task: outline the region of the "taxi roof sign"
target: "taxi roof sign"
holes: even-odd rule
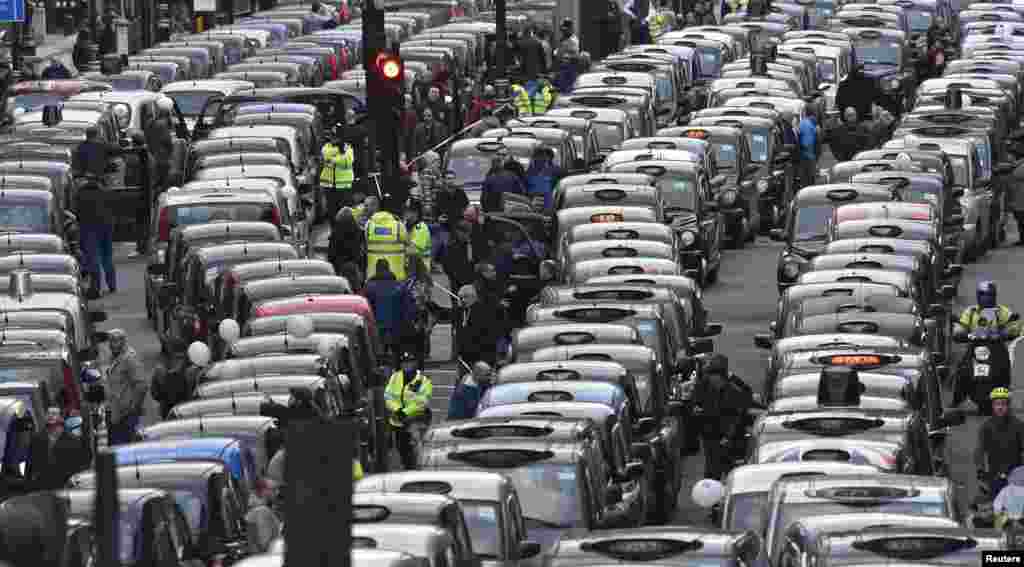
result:
[[[959,537],[944,535],[921,535],[909,537],[889,537],[853,542],[852,547],[893,558],[912,560],[931,559],[975,548],[979,545],[979,541],[967,536]]]
[[[637,538],[633,539],[612,539],[585,543],[580,546],[582,550],[601,554],[627,561],[656,561],[701,549],[704,544],[699,540],[645,539]]]
[[[685,134],[687,138],[702,139],[707,139],[710,133],[705,130],[701,129],[689,129],[691,130],[686,130]]]
[[[881,355],[833,355],[821,361],[828,365],[851,366],[860,367],[867,366],[877,366],[883,363]]]

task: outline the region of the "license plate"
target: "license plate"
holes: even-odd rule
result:
[[[988,377],[990,370],[990,365],[986,364],[975,363],[974,366],[974,376],[979,377]]]

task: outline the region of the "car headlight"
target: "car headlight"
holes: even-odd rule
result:
[[[692,231],[684,231],[680,233],[680,241],[683,246],[686,247],[692,246],[696,241],[696,234]]]
[[[897,90],[901,88],[902,84],[900,80],[898,79],[891,79],[888,84],[890,89],[893,90]]]
[[[769,183],[767,179],[760,179],[757,183],[757,188],[759,192],[764,192],[768,191],[769,187]]]
[[[727,191],[723,192],[720,199],[723,206],[729,207],[734,205],[736,201],[737,197],[736,191],[732,190]]]
[[[787,279],[794,279],[798,277],[800,272],[799,266],[794,263],[787,263],[783,265],[782,271],[782,275]]]
[[[987,361],[990,356],[990,351],[989,347],[985,346],[978,346],[974,348],[974,356],[976,360],[981,361]]]

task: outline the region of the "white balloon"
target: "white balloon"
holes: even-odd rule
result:
[[[241,330],[239,324],[233,319],[228,318],[221,321],[218,327],[218,331],[219,335],[226,343],[230,345],[236,342],[240,337]]]
[[[191,343],[188,349],[188,356],[190,361],[197,366],[204,367],[210,362],[211,356],[210,350],[205,343],[198,341]]]
[[[328,337],[324,337],[319,340],[318,346],[318,352],[322,357],[326,358],[331,356],[337,345],[336,341],[335,341]]]
[[[694,485],[691,494],[692,500],[699,506],[703,508],[709,508],[720,502],[724,496],[725,490],[723,484],[713,479],[702,479]]]
[[[288,334],[297,338],[306,338],[314,332],[314,322],[310,317],[303,315],[298,315],[288,318],[286,325],[286,329]]]

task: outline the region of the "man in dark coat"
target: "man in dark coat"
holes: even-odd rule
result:
[[[82,417],[74,416],[65,420],[59,408],[50,407],[47,416],[47,440],[45,466],[38,466],[43,463],[36,463],[34,472],[35,488],[39,490],[58,490],[64,488],[71,477],[89,466],[91,458],[89,449],[82,436]],[[33,454],[33,462],[41,456]],[[41,443],[38,448],[33,451],[42,450]]]
[[[845,80],[837,87],[836,108],[842,108],[853,107],[857,112],[859,122],[872,120],[872,106],[881,99],[882,94],[876,80],[865,75],[863,65],[857,64]]]
[[[518,41],[518,51],[520,60],[522,64],[523,75],[526,81],[536,80],[539,74],[547,73],[546,64],[546,56],[542,44],[536,37],[534,28],[530,27]]]
[[[702,442],[705,454],[704,478],[721,479],[732,469],[732,443],[740,437],[746,414],[753,402],[752,392],[744,382],[729,372],[728,358],[720,354],[713,354],[704,365],[703,374],[695,388],[694,396],[702,416]]]
[[[494,167],[485,180],[482,188],[481,205],[484,213],[502,212],[504,205],[504,194],[509,193],[522,195],[526,193],[522,177],[517,173],[515,166],[519,164],[509,157],[501,166]]]
[[[837,161],[847,161],[852,159],[855,154],[871,147],[872,136],[866,125],[857,121],[857,111],[852,107],[847,107],[844,112],[842,125],[830,132],[829,141],[830,148]]]
[[[166,188],[169,180],[170,164],[173,153],[173,137],[170,120],[173,109],[173,103],[168,97],[158,100],[157,107],[157,118],[144,125],[144,132],[146,145],[150,153],[154,169],[154,175],[152,182],[155,193],[161,191]]]

